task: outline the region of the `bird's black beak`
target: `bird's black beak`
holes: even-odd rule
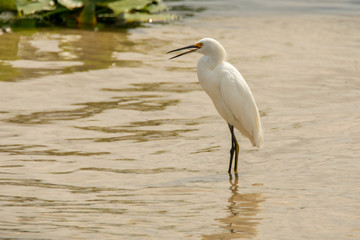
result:
[[[192,45],[184,47],[177,49],[167,52],[168,53],[170,53],[183,50],[188,49],[192,49],[192,50],[185,52],[182,53],[170,58],[170,60],[181,56],[192,52],[196,51],[201,48],[199,45],[195,44],[196,45]]]

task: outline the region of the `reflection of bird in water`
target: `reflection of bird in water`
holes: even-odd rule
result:
[[[230,178],[229,182],[230,186],[231,195],[228,200],[227,212],[230,213],[225,217],[217,220],[222,224],[221,228],[226,230],[225,232],[203,236],[203,240],[226,239],[239,239],[246,238],[248,239],[256,237],[257,233],[257,227],[261,219],[255,216],[260,212],[259,204],[265,200],[260,193],[246,193],[242,194],[237,191],[239,191],[238,180],[238,175],[236,174],[234,179]]]
[[[239,148],[237,140],[234,133],[234,127],[239,130],[242,134],[250,140],[253,146],[260,147],[263,142],[263,136],[259,113],[258,109],[251,91],[246,82],[240,73],[236,68],[226,61],[226,52],[222,45],[214,39],[209,38],[205,38],[192,45],[167,52],[169,53],[186,49],[191,49],[191,50],[172,57],[171,59],[196,51],[204,55],[198,62],[197,69],[198,77],[200,84],[212,100],[218,112],[228,123],[231,134],[232,144],[230,152],[229,174],[231,170],[232,161],[235,153],[235,157],[234,172],[237,172]]]

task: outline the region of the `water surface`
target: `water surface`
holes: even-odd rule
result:
[[[4,239],[335,239],[360,239],[359,173],[360,109],[359,101],[360,91],[360,17],[338,14],[299,13],[295,15],[226,15],[224,10],[214,17],[211,8],[175,23],[124,31],[94,32],[71,30],[43,30],[36,32],[20,32],[0,35],[1,95],[0,130],[0,237]],[[230,61],[240,70],[252,89],[261,113],[265,137],[264,149],[253,149],[248,141],[239,136],[241,148],[238,177],[227,175],[230,141],[227,125],[217,114],[209,99],[197,83],[195,66],[199,55],[190,55],[168,62],[167,50],[188,45],[205,36],[210,36],[219,40],[227,49]],[[202,2],[185,2],[196,8]]]

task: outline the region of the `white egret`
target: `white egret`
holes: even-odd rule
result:
[[[192,45],[173,50],[168,52],[169,53],[187,49],[191,49],[190,51],[184,52],[171,58],[172,59],[193,52],[197,52],[203,55],[198,62],[197,67],[197,72],[199,83],[212,100],[215,107],[219,113],[225,120],[228,124],[231,134],[232,143],[230,153],[230,160],[228,172],[230,173],[233,159],[235,152],[235,157],[234,172],[237,173],[239,146],[234,133],[234,127],[239,130],[241,134],[249,139],[253,146],[260,147],[263,143],[263,133],[258,109],[251,91],[245,80],[237,69],[232,65],[226,61],[227,53],[221,44],[217,41],[211,38],[204,38]]]

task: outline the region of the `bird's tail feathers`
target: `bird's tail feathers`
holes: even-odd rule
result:
[[[255,146],[259,148],[263,145],[264,141],[263,136],[263,132],[261,123],[259,114],[257,111],[256,116],[256,131],[257,132],[253,133],[253,146]]]
[[[259,148],[262,146],[264,142],[263,137],[262,129],[254,136],[254,140],[253,145]]]

